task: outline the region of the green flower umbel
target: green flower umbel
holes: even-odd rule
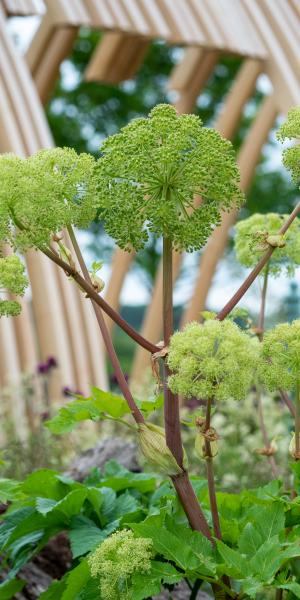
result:
[[[88,559],[92,577],[99,578],[101,596],[102,600],[133,600],[131,580],[132,576],[136,573],[145,573],[149,572],[151,567],[152,545],[152,540],[145,538],[134,538],[132,531],[126,530],[116,532],[107,538],[103,542]]]
[[[0,258],[0,293],[4,293],[8,292],[22,297],[28,284],[24,266],[20,259],[14,255],[11,256]],[[20,314],[21,310],[21,306],[17,301],[0,299],[0,317],[5,316],[16,316]]]
[[[194,115],[177,115],[175,108],[169,105],[158,105],[151,112],[148,118],[135,119],[117,134],[108,138],[101,147],[102,155],[97,166],[99,203],[105,220],[106,229],[122,249],[142,249],[148,238],[149,232],[170,238],[177,249],[191,251],[204,245],[214,226],[220,222],[220,213],[222,209],[228,210],[241,204],[243,195],[239,187],[239,172],[235,160],[231,143],[221,137],[217,131],[203,127],[200,118]],[[201,203],[195,207],[195,199],[197,195],[201,196]]]
[[[281,388],[291,391],[295,390],[300,384],[300,318],[290,323],[279,324],[274,328],[266,333],[262,345],[262,360],[260,366],[260,370],[262,378],[266,385],[271,390],[276,390]]]
[[[244,398],[252,382],[258,359],[259,341],[245,333],[234,323],[228,320],[221,322],[217,320],[207,320],[203,325],[196,322],[188,324],[182,332],[177,332],[172,336],[169,348],[168,363],[172,373],[167,383],[173,392],[181,394],[185,397],[212,398],[216,400],[224,400],[231,398],[238,400]]]
[[[41,248],[49,244],[51,235],[70,225],[85,227],[91,222],[95,215],[94,158],[86,154],[77,155],[73,149],[65,148],[57,148],[48,150],[42,150],[27,159],[20,158],[12,154],[5,154],[0,157],[0,239],[9,242],[12,246],[25,250],[32,247]]]
[[[235,246],[237,257],[240,263],[246,267],[254,267],[263,254],[270,245],[275,247],[276,251],[272,255],[267,267],[270,274],[274,276],[278,275],[285,269],[286,273],[290,276],[294,274],[296,266],[300,264],[300,219],[296,218],[293,222],[284,236],[278,235],[278,232],[283,224],[287,219],[289,215],[282,215],[275,213],[267,214],[255,214],[248,218],[239,222],[236,226]]]
[[[299,185],[300,179],[300,146],[299,142],[300,138],[300,107],[296,107],[289,110],[287,120],[279,129],[277,134],[278,140],[284,141],[287,139],[294,139],[298,142],[291,148],[285,149],[283,153],[283,164],[290,172],[295,183]]]

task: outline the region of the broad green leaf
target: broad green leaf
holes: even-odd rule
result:
[[[151,521],[151,516],[142,523],[136,524],[130,524],[133,531],[142,537],[144,537],[152,539],[154,549],[165,558],[174,562],[184,571],[188,569],[191,570],[196,569],[201,566],[199,559],[193,552],[191,548],[183,541],[182,541],[164,527],[158,528]]]
[[[260,533],[257,531],[252,523],[247,523],[239,539],[238,545],[240,550],[243,554],[249,555],[250,557],[254,555],[262,544],[263,543],[263,539]]]
[[[83,486],[82,488],[76,489],[70,492],[61,500],[57,502],[46,498],[36,498],[36,508],[42,515],[46,515],[54,511],[62,513],[68,518],[78,514],[79,513],[86,498],[87,494],[87,490]]]
[[[221,541],[217,541],[217,547],[220,554],[222,558],[225,562],[225,565],[223,573],[234,577],[238,579],[243,579],[252,573],[249,569],[248,560],[241,553],[230,548]]]
[[[41,496],[42,492],[43,497],[52,499],[57,501],[62,499],[70,489],[70,486],[60,480],[60,474],[49,469],[40,469],[28,475],[22,485],[22,491],[29,496]]]
[[[246,580],[242,582],[242,591],[248,595],[251,599],[255,599],[257,598],[257,594],[261,589],[263,587],[261,582],[251,578],[247,578]]]
[[[129,408],[125,399],[121,396],[116,395],[109,392],[106,392],[95,387],[92,387],[92,398],[95,403],[98,410],[109,415],[114,418],[121,418],[125,415],[131,412]]]
[[[91,578],[90,570],[86,559],[83,559],[78,566],[73,569],[67,573],[66,578],[66,588],[62,595],[61,600],[75,600],[78,596],[78,595],[86,585]]]
[[[106,464],[104,473],[99,484],[113,489],[116,491],[132,488],[136,489],[142,493],[153,492],[156,488],[156,477],[150,473],[134,473],[128,470],[113,460],[111,460]]]
[[[22,497],[22,494],[20,494],[21,490],[21,483],[12,479],[0,478],[0,502],[3,503],[14,500],[21,495]]]
[[[22,590],[26,583],[24,580],[14,578],[8,581],[6,581],[0,584],[0,596],[1,600],[10,600],[14,598],[16,593],[20,592]]]
[[[100,593],[99,581],[96,579],[90,579],[86,585],[83,588],[76,598],[76,600],[101,600],[102,597]]]
[[[95,524],[95,523],[86,517],[75,517],[72,521],[72,527],[69,532],[69,536],[73,558],[76,558],[85,554],[93,550],[107,537],[116,530],[119,524],[119,521],[115,521],[106,526],[104,529],[99,529]]]
[[[284,529],[285,523],[285,518],[284,509],[283,505],[277,502],[274,502],[268,506],[259,510],[255,511],[255,521],[254,523],[255,527],[261,534],[265,542],[270,539],[277,534],[278,534]]]
[[[143,600],[150,597],[155,596],[161,591],[161,585],[160,578],[156,578],[151,574],[144,573],[134,575],[132,579],[132,597],[136,600]]]
[[[179,582],[182,578],[182,573],[179,573],[174,566],[169,563],[165,562],[157,561],[152,561],[151,566],[151,574],[155,577],[160,577],[163,583],[172,584]]]
[[[265,541],[253,557],[248,563],[251,576],[256,576],[256,579],[262,582],[269,583],[277,571],[281,563],[280,556],[281,546],[277,535]]]
[[[163,395],[161,394],[152,400],[136,400],[136,402],[139,408],[144,412],[148,414],[150,414],[156,410],[161,408],[162,407],[164,402]]]
[[[192,530],[189,526],[183,525],[178,523],[167,514],[165,523],[167,530],[177,537],[179,541],[184,542],[189,546],[192,551],[194,556],[198,558],[199,564],[196,570],[200,570],[203,575],[214,575],[216,571],[216,564],[214,558],[214,552],[211,544],[201,533]]]
[[[62,598],[62,595],[66,588],[66,581],[64,576],[60,581],[53,581],[53,582],[46,591],[45,591],[39,596],[39,600],[57,600]]]
[[[35,512],[32,507],[26,507],[19,509],[10,513],[3,515],[3,522],[0,526],[0,546],[4,546],[9,539],[15,529],[18,525],[23,523],[29,515],[32,516]]]

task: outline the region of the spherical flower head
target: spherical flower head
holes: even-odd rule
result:
[[[267,332],[261,345],[262,351],[262,359],[260,365],[260,375],[267,388],[271,390],[277,390],[281,388],[291,391],[296,389],[300,382],[300,318],[290,323],[279,324],[273,329]]]
[[[7,292],[19,296],[23,296],[28,285],[28,280],[25,274],[25,267],[17,255],[11,255],[6,257],[0,258],[0,292],[4,293]],[[16,300],[0,300],[0,316],[18,316],[21,311],[21,306]]]
[[[203,127],[200,118],[194,115],[178,115],[174,107],[167,105],[158,105],[150,113],[148,118],[135,119],[118,133],[106,139],[101,148],[102,154],[97,166],[99,204],[105,221],[106,230],[116,241],[119,246],[126,250],[142,248],[148,239],[149,232],[171,238],[175,249],[191,251],[198,249],[204,245],[214,226],[220,223],[220,213],[222,209],[228,210],[243,203],[243,195],[239,187],[239,174],[231,143],[221,137],[217,131]],[[202,200],[197,202],[196,196],[200,196]]]
[[[135,538],[133,532],[128,530],[123,530],[117,532],[106,538],[103,542],[88,559],[92,577],[99,578],[100,584],[101,598],[104,600],[133,600],[131,589],[131,578],[136,573],[145,573],[149,572],[151,567],[152,549],[153,544],[151,539],[145,538]]]
[[[236,224],[235,248],[238,261],[245,267],[254,267],[265,251],[273,244],[276,248],[270,259],[269,264],[262,272],[263,274],[268,267],[270,275],[277,276],[284,270],[288,276],[292,276],[295,271],[295,267],[300,264],[300,219],[296,218],[283,237],[278,232],[289,216],[276,213],[261,214],[257,213],[250,217]]]
[[[284,141],[287,139],[294,139],[298,142],[291,148],[285,149],[283,152],[283,164],[291,173],[293,181],[299,185],[300,179],[300,146],[299,142],[300,138],[300,107],[294,107],[288,111],[287,121],[280,127],[277,133],[278,140]]]
[[[195,396],[204,399],[213,398],[220,401],[232,398],[238,400],[243,399],[252,383],[258,360],[259,344],[257,339],[242,331],[236,324],[229,320],[221,322],[217,320],[206,320],[203,325],[196,322],[189,323],[182,332],[177,332],[172,336],[169,348],[168,363],[172,373],[167,383],[173,392],[181,394],[187,398]]]
[[[51,235],[70,225],[86,227],[96,215],[95,199],[94,158],[86,154],[78,155],[73,149],[65,148],[57,148],[48,150],[41,150],[26,160],[10,154],[5,154],[0,157],[0,176],[1,180],[0,197],[0,239],[7,241],[13,246],[22,250],[26,250],[31,247],[42,248],[49,243]]]

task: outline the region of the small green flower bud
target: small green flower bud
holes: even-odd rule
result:
[[[182,470],[176,461],[166,443],[165,434],[164,429],[151,423],[139,424],[139,443],[141,451],[147,460],[165,475],[174,476],[182,473]],[[187,467],[187,458],[184,453],[184,463],[183,465],[186,470]]]
[[[208,456],[213,457],[217,456],[218,452],[218,437],[217,433],[215,429],[211,427],[205,431],[204,426],[200,426],[197,433],[195,440],[195,452],[198,458],[203,459],[207,458]],[[206,442],[209,442],[210,446],[210,452],[208,453],[207,449]]]
[[[90,276],[92,284],[97,293],[99,293],[104,289],[105,285],[105,283],[99,276],[95,275],[95,273],[90,272]]]
[[[277,247],[281,248],[285,246],[286,244],[286,242],[283,235],[278,234],[276,235],[269,235],[266,240],[269,245],[276,248]]]
[[[289,454],[295,459],[300,459],[300,453],[296,451],[296,444],[295,433],[293,433],[292,436],[289,447]]]

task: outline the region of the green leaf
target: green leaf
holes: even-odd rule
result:
[[[144,573],[142,574],[137,574],[132,577],[132,597],[136,600],[143,600],[150,597],[155,596],[161,591],[161,587],[160,578],[156,578],[150,574]]]
[[[54,511],[62,513],[68,518],[78,514],[79,513],[86,498],[87,494],[87,490],[83,488],[73,490],[68,494],[61,500],[57,502],[50,499],[44,498],[36,498],[36,507],[39,513],[46,515]]]
[[[196,556],[190,546],[162,526],[157,528],[158,516],[154,517],[148,517],[144,522],[130,525],[134,532],[143,537],[152,539],[154,549],[165,558],[174,562],[183,570],[193,570],[201,567],[201,563],[198,556]]]
[[[62,595],[66,588],[66,579],[64,576],[61,580],[57,581],[56,580],[52,582],[48,589],[42,593],[39,597],[39,600],[57,600],[62,598]]]
[[[63,498],[70,489],[70,485],[68,485],[62,481],[59,473],[48,469],[40,469],[28,475],[21,486],[24,493],[30,496],[40,496],[42,492],[44,498],[50,498],[57,501]]]
[[[93,550],[107,537],[116,530],[119,524],[119,521],[115,521],[106,526],[104,529],[99,529],[95,524],[95,523],[86,517],[79,516],[81,517],[75,517],[72,521],[72,528],[69,532],[69,537],[71,545],[72,554],[74,559],[87,553]]]
[[[105,415],[118,419],[129,413],[130,415],[130,410],[124,398],[108,392],[92,387],[92,396],[88,398],[79,396],[73,401],[62,407],[54,418],[45,423],[52,433],[58,435],[69,432],[80,422],[87,420],[98,420],[106,417]]]
[[[211,544],[200,532],[194,531],[188,526],[184,525],[178,523],[167,514],[165,523],[168,531],[177,537],[179,541],[184,542],[189,546],[192,551],[194,556],[198,558],[199,563],[197,567],[197,572],[199,569],[203,575],[214,575],[216,571],[216,564],[214,556],[214,552]]]
[[[256,510],[255,515],[255,526],[262,536],[265,541],[270,539],[277,534],[278,534],[283,530],[285,525],[285,521],[284,508],[282,504],[278,502],[274,502],[268,506],[259,510]]]
[[[238,546],[242,553],[250,556],[254,555],[262,544],[263,543],[263,539],[260,533],[257,531],[252,523],[247,523],[239,539]]]
[[[164,583],[170,584],[174,584],[182,580],[182,573],[179,573],[174,566],[169,563],[165,562],[157,561],[152,561],[151,566],[151,575],[155,577],[159,577],[162,581]]]
[[[7,581],[4,582],[0,584],[0,596],[1,600],[9,600],[14,598],[16,593],[20,592],[22,590],[26,583],[24,580],[19,580],[21,579],[14,578],[14,579]]]
[[[6,503],[6,502],[15,500],[19,495],[20,497],[20,489],[21,485],[20,482],[16,481],[12,479],[0,478],[0,502],[2,503]]]
[[[84,587],[88,582],[91,578],[89,567],[86,559],[83,559],[79,565],[67,573],[66,578],[66,588],[62,595],[61,600],[75,600]]]
[[[131,412],[129,408],[125,399],[121,396],[116,395],[109,392],[106,392],[95,387],[92,387],[92,398],[95,402],[98,410],[107,414],[114,418],[121,418],[125,415]]]
[[[299,583],[294,582],[290,582],[282,585],[279,585],[278,588],[291,591],[296,597],[296,598],[300,598],[300,587]]]
[[[104,486],[112,489],[116,491],[120,491],[124,489],[129,489],[131,488],[136,489],[142,493],[153,492],[156,488],[156,477],[151,473],[134,473],[128,470],[114,460],[110,460],[106,464],[104,473],[99,486]]]
[[[101,600],[102,596],[101,598],[99,583],[97,579],[91,579],[84,587],[76,598],[76,600]]]
[[[217,547],[220,554],[225,563],[224,569],[223,573],[234,577],[238,579],[243,579],[252,573],[249,571],[248,560],[239,552],[234,550],[230,548],[221,541],[217,541]]]

